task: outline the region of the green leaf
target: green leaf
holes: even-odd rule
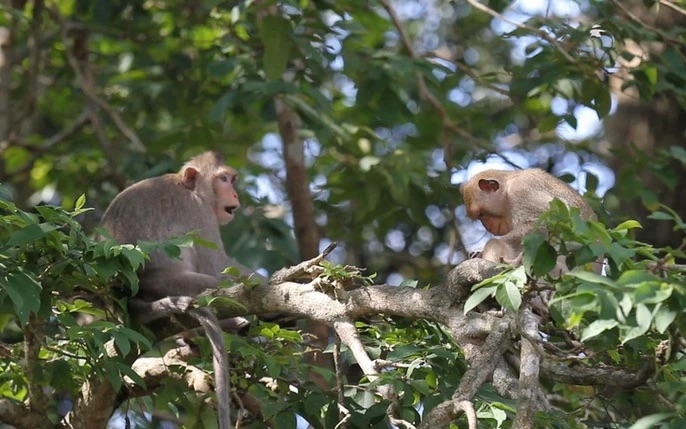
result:
[[[296,429],[296,425],[297,421],[295,415],[295,413],[287,411],[288,412],[282,412],[277,414],[274,419],[275,427],[286,429]]]
[[[553,130],[557,127],[561,120],[558,116],[552,114],[545,117],[537,123],[537,128],[541,133],[545,133]]]
[[[627,329],[622,329],[622,336],[621,344],[624,344],[629,341],[645,334],[649,330],[652,320],[652,314],[645,304],[636,304],[636,320],[637,326],[634,326]]]
[[[492,286],[488,287],[483,287],[478,289],[469,297],[465,303],[464,308],[464,313],[467,314],[470,310],[474,308],[486,299],[493,296],[497,290],[497,286]]]
[[[144,379],[135,371],[128,365],[124,363],[118,363],[117,366],[118,370],[120,371],[122,375],[127,376],[138,386],[144,389],[146,388],[146,384]]]
[[[638,228],[642,228],[641,224],[638,221],[634,220],[628,220],[623,222],[616,227],[611,231],[616,232],[618,232],[624,230]]]
[[[675,146],[671,146],[669,151],[670,155],[679,161],[684,166],[686,166],[686,151],[683,147]]]
[[[630,270],[622,273],[616,282],[617,286],[630,287],[637,287],[639,284],[648,282],[653,283],[659,284],[661,280],[655,275],[647,271],[639,270]]]
[[[282,75],[286,69],[290,55],[292,43],[291,35],[292,29],[289,21],[281,15],[268,15],[262,20],[259,31],[262,42],[264,45],[263,62],[265,75],[270,80],[276,80],[281,79]]]
[[[547,235],[537,232],[529,233],[522,239],[523,257],[522,262],[527,272],[533,273],[535,263],[538,250],[542,244],[546,241]]]
[[[498,303],[510,311],[515,312],[519,309],[522,301],[521,292],[513,282],[508,281],[502,285],[498,286],[496,292],[495,296]]]
[[[654,414],[643,417],[636,421],[629,429],[651,429],[657,427],[658,423],[666,420],[672,418],[676,417],[674,413],[657,413],[659,414]]]
[[[664,306],[659,306],[654,316],[654,321],[656,330],[661,334],[665,333],[671,324],[676,318],[679,313]]]
[[[267,367],[267,371],[270,377],[276,378],[280,375],[281,371],[281,366],[277,361],[277,360],[270,356],[266,356],[265,359],[265,363]]]
[[[557,250],[545,240],[538,249],[535,256],[535,261],[533,265],[533,275],[540,277],[550,272],[555,267],[557,260]]]
[[[660,211],[654,211],[647,217],[650,218],[648,219],[673,221],[675,217],[667,213]]]
[[[239,268],[234,266],[228,266],[223,270],[221,274],[236,277],[240,277],[241,273]]]
[[[595,193],[597,189],[599,183],[599,179],[597,175],[590,173],[592,172],[587,172],[586,177],[586,182],[585,184],[588,191],[589,192]]]
[[[304,402],[304,408],[306,416],[318,416],[321,411],[325,405],[329,403],[328,399],[325,395],[315,392],[313,392],[307,396]]]
[[[41,227],[37,224],[30,224],[11,234],[9,239],[6,245],[13,246],[17,246],[22,247],[34,242],[44,237],[45,233]]]
[[[118,350],[121,354],[121,356],[127,356],[131,349],[130,343],[127,337],[121,333],[115,330],[111,332]]]
[[[132,342],[136,344],[139,348],[144,349],[152,349],[153,346],[149,339],[137,331],[121,326],[123,327],[119,327],[119,331],[124,335]]]
[[[611,107],[611,96],[609,92],[604,85],[598,85],[598,89],[595,98],[595,109],[598,115],[601,119],[605,117],[609,114]]]
[[[40,296],[42,289],[41,285],[32,277],[22,271],[8,273],[5,278],[0,284],[0,288],[4,289],[12,302],[15,312],[19,318],[22,325],[26,324],[31,312],[37,313],[41,303]]]
[[[617,287],[615,283],[611,278],[597,274],[593,272],[587,271],[572,271],[565,274],[565,276],[569,276],[577,278],[585,282],[596,284],[602,284],[613,288]]]
[[[81,194],[81,195],[77,200],[75,204],[75,211],[77,211],[81,210],[84,206],[86,202],[86,196],[85,194]]]
[[[583,330],[581,334],[581,341],[583,342],[600,334],[605,331],[612,329],[618,326],[620,324],[615,320],[596,320],[586,327]]]
[[[138,249],[130,245],[123,245],[121,250],[123,255],[126,257],[129,262],[132,269],[136,270],[143,266],[145,262],[145,255]]]
[[[206,406],[201,409],[200,419],[202,423],[202,429],[218,429],[219,427],[218,425],[217,414],[214,409]]]
[[[658,77],[658,70],[656,66],[652,64],[651,65],[647,65],[643,70],[643,71],[648,79],[649,82],[654,85],[657,81]],[[646,64],[651,64],[649,63],[643,63]]]

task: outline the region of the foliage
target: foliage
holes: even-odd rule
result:
[[[76,217],[88,210],[83,208],[85,199],[80,197],[73,212],[50,206],[38,206],[35,214],[19,210],[14,204],[4,199],[0,199],[0,238],[0,265],[2,272],[0,295],[0,308],[4,342],[15,343],[1,359],[3,368],[2,387],[3,396],[21,400],[28,394],[29,382],[76,394],[91,372],[96,372],[119,387],[125,375],[142,382],[124,359],[134,348],[149,349],[153,346],[147,338],[124,324],[120,319],[127,300],[112,288],[115,283],[136,287],[138,280],[134,272],[144,261],[144,255],[138,248],[128,245],[114,245],[105,241],[96,243],[86,235]],[[26,354],[18,341],[23,335],[25,339],[35,337],[41,345],[34,355]],[[27,368],[32,362],[38,372],[30,379],[19,364],[23,360]],[[118,351],[113,355],[111,341]],[[56,413],[53,403],[49,412]]]
[[[685,410],[686,398],[682,394],[682,380],[674,376],[684,364],[682,353],[676,351],[675,345],[685,325],[681,309],[686,301],[686,269],[672,262],[685,256],[683,249],[655,248],[630,238],[630,229],[641,227],[637,221],[626,221],[611,229],[594,220],[584,220],[577,209],[571,209],[556,199],[538,221],[541,227],[523,239],[524,254],[522,267],[507,270],[474,286],[474,292],[465,303],[465,311],[472,309],[489,297],[495,297],[498,304],[510,311],[517,311],[525,294],[544,291],[554,285],[554,296],[550,301],[550,320],[544,329],[545,341],[555,348],[561,358],[578,354],[577,359],[588,367],[607,365],[622,367],[660,365],[655,370],[656,384],[664,397],[677,404],[673,413],[656,414],[652,422],[663,421],[679,425]],[[649,393],[638,390],[624,395],[612,395],[612,405],[619,408],[635,406]],[[586,400],[583,393],[559,384],[553,388],[570,400],[570,412]],[[653,218],[673,222],[675,232],[683,232],[686,226],[675,212],[667,210],[654,213]],[[604,276],[589,270],[599,257],[605,258]],[[571,345],[567,336],[571,334],[583,346],[566,351],[561,345]],[[598,414],[592,418],[601,419],[605,411],[586,404],[586,412]],[[562,260],[570,271],[562,274],[553,269]],[[604,401],[598,397],[600,407],[605,406]],[[638,420],[639,415],[628,420]]]

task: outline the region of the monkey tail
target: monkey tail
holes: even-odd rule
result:
[[[217,400],[217,405],[219,425],[219,429],[231,429],[232,427],[230,412],[230,386],[229,367],[226,344],[224,339],[223,332],[220,327],[218,319],[212,310],[206,307],[192,309],[188,311],[189,315],[196,319],[204,329],[212,347],[213,365],[215,376],[215,388]]]

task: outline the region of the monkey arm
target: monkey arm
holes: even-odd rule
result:
[[[510,264],[517,265],[521,262],[522,250],[521,242],[522,236],[511,234],[506,234],[505,236],[498,238],[493,238],[488,241],[481,253],[480,258],[497,263],[505,262]]]

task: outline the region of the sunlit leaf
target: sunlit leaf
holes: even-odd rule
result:
[[[516,312],[519,308],[521,304],[522,300],[521,295],[521,291],[516,287],[514,283],[510,282],[507,282],[497,287],[495,296],[498,303],[507,309],[511,311]]]

